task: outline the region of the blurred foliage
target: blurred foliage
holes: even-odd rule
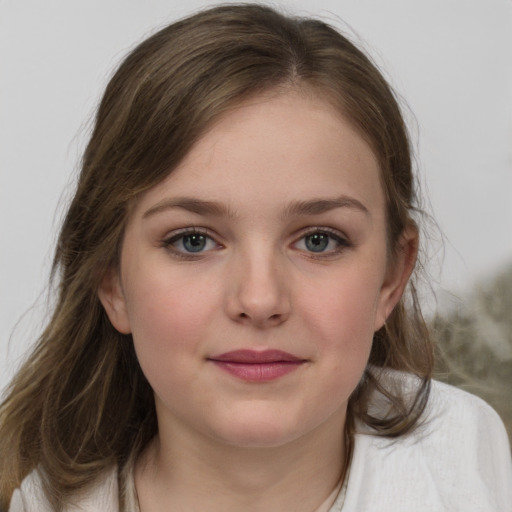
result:
[[[438,357],[435,378],[464,389],[478,395],[491,405],[499,413],[505,424],[512,442],[512,265],[489,280],[478,284],[467,298],[458,302],[456,306],[447,307],[445,311],[439,311],[430,323],[438,345]]]

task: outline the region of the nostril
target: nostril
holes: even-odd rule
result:
[[[265,320],[273,324],[281,321],[283,317],[284,316],[278,313],[270,316]],[[244,320],[253,318],[250,315],[244,312],[240,312],[238,316],[239,319],[243,319]]]

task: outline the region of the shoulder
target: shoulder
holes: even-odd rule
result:
[[[425,415],[424,423],[419,430],[419,436],[423,427],[432,436],[454,441],[455,446],[459,446],[463,440],[476,442],[476,446],[489,444],[489,448],[495,446],[501,449],[509,449],[507,434],[501,418],[487,403],[478,397],[455,387],[435,381],[433,380],[429,402]]]
[[[495,411],[481,399],[459,389],[434,381],[422,423],[411,434],[395,439],[388,439],[364,433],[357,434],[346,501],[355,500],[356,508],[346,510],[413,510],[419,511],[442,510],[459,511],[466,510],[492,512],[512,509],[512,464],[508,439],[503,423]],[[411,384],[409,376],[403,382],[406,387]]]
[[[502,421],[498,414],[482,399],[470,393],[450,385],[432,379],[427,405],[417,428],[413,430],[411,434],[397,439],[407,439],[411,442],[439,442],[445,439],[450,440],[452,435],[460,442],[454,442],[455,447],[461,445],[460,440],[465,439],[481,443],[490,440],[495,444],[508,447],[508,438]],[[415,397],[420,380],[416,377],[407,373],[390,370],[385,370],[379,376],[385,387],[395,391],[399,390],[407,403],[411,404]],[[376,416],[385,416],[389,408],[389,401],[379,393],[375,393],[370,402],[370,407]]]
[[[103,512],[118,512],[119,508],[118,501],[118,489],[117,470],[113,469],[105,473],[96,480],[94,484],[85,489],[72,500],[72,503],[64,508],[64,512],[96,512],[100,510]],[[9,512],[51,512],[54,510],[44,494],[41,475],[38,470],[34,470],[24,479],[19,489],[15,490],[12,497]]]
[[[478,472],[478,476],[491,488],[500,487],[512,493],[512,467],[510,447],[505,427],[499,415],[483,400],[467,392],[439,382],[433,382],[430,400],[423,423],[414,436],[418,441],[424,443],[433,457],[446,467],[445,474],[449,466],[460,468],[464,465],[468,471]]]

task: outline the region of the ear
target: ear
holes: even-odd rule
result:
[[[131,333],[129,318],[126,305],[126,302],[122,288],[118,270],[110,267],[101,282],[98,291],[98,296],[114,328],[123,334],[127,334]]]
[[[375,331],[379,330],[385,323],[388,317],[404,293],[405,288],[414,269],[417,257],[419,240],[418,229],[414,224],[406,227],[400,236],[398,242],[398,246],[388,266],[385,279],[381,288],[375,321]]]

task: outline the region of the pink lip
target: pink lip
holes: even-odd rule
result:
[[[253,350],[236,350],[211,357],[207,359],[214,363],[217,367],[238,378],[247,381],[260,382],[272,380],[276,379],[292,372],[298,368],[307,361],[289,353],[278,350],[255,351]]]

